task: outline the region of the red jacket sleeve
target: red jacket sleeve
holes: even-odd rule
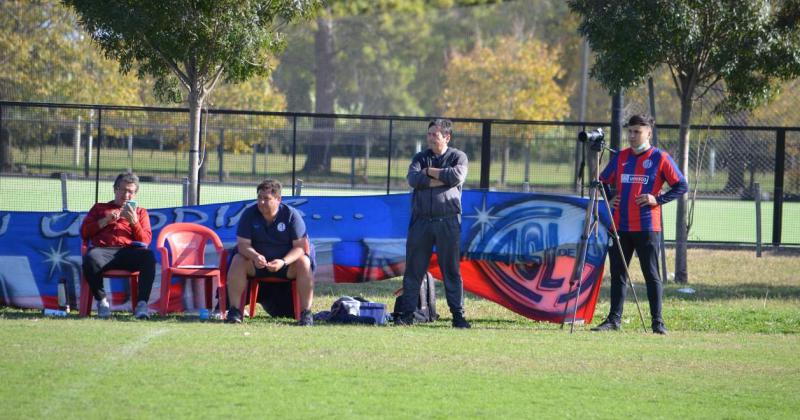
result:
[[[132,227],[132,231],[134,239],[138,241],[144,242],[145,244],[149,245],[152,239],[152,232],[148,213],[146,209],[139,207],[136,210],[138,219],[138,223]]]
[[[82,239],[88,240],[92,238],[96,234],[100,231],[99,220],[105,217],[105,213],[99,204],[95,204],[84,218],[81,228],[81,235]]]

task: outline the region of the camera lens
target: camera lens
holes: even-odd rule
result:
[[[603,129],[599,128],[593,131],[589,131],[579,132],[578,137],[579,141],[584,142],[588,142],[586,141],[593,142],[602,141],[604,137]]]

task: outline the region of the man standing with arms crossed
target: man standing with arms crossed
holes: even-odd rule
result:
[[[407,180],[412,189],[412,213],[406,247],[406,263],[403,281],[403,294],[400,315],[394,322],[398,325],[413,325],[413,314],[418,302],[422,279],[427,271],[435,244],[446,293],[447,302],[452,315],[452,326],[456,328],[471,328],[464,316],[463,303],[463,284],[460,272],[461,189],[467,175],[468,163],[466,153],[447,146],[452,137],[452,121],[445,119],[436,119],[428,124],[427,141],[429,148],[415,155],[408,169]]]
[[[671,157],[665,152],[650,145],[654,121],[649,115],[633,115],[626,124],[630,146],[613,156],[600,176],[600,182],[616,188],[616,196],[610,197],[614,220],[618,232],[624,258],[620,254],[616,244],[612,244],[609,254],[611,273],[611,308],[607,318],[591,330],[596,331],[619,330],[629,280],[625,269],[630,262],[635,249],[645,278],[652,322],[652,332],[666,336],[667,332],[662,316],[662,302],[663,288],[658,266],[661,234],[661,206],[679,197],[688,190],[687,181]],[[668,183],[671,188],[667,193],[660,194],[663,183]]]

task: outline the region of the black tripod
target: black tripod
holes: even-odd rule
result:
[[[578,137],[584,144],[584,152],[588,149],[590,181],[589,186],[589,202],[586,208],[582,234],[576,250],[576,258],[569,284],[569,293],[576,287],[570,332],[574,332],[574,327],[577,314],[577,309],[583,281],[583,273],[587,255],[589,239],[594,232],[596,241],[599,222],[599,199],[601,195],[609,215],[612,214],[607,196],[599,180],[599,168],[602,154],[605,147],[603,141],[603,131],[599,129],[594,132],[581,132]],[[623,264],[631,291],[634,297],[644,332],[647,332],[639,301],[632,283],[627,264]],[[611,231],[609,232],[620,255],[624,255],[613,218],[611,218]],[[571,299],[566,299],[564,306],[564,318],[562,318],[562,329],[564,324]]]

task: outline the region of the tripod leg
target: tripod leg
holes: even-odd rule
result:
[[[623,263],[622,265],[628,279],[628,284],[633,295],[640,318],[644,333],[648,332],[645,323],[639,301],[632,283],[632,279],[629,272],[628,265],[623,257]],[[612,229],[611,233],[614,245],[621,256],[625,256],[619,239],[618,232],[614,221],[612,217],[611,222]],[[600,187],[600,192],[603,198],[609,214],[612,214],[607,197],[604,190]]]
[[[593,182],[590,187],[589,196],[589,201],[585,212],[583,228],[580,241],[577,248],[575,263],[570,277],[569,292],[571,292],[573,284],[577,284],[577,290],[574,299],[573,315],[571,324],[570,333],[574,332],[574,327],[576,320],[584,267],[588,248],[588,240],[593,230],[597,229],[598,223],[597,213],[598,197],[598,186],[597,182]],[[565,305],[564,318],[562,318],[562,329],[569,309],[569,303],[571,299],[567,299]]]
[[[573,314],[570,332],[572,333],[574,330],[575,321],[577,317],[577,310],[580,297],[583,279],[583,267],[580,270],[579,278],[576,279],[577,287],[575,297],[575,302],[573,308]],[[598,227],[598,219],[594,219],[589,230],[589,234],[586,238],[587,243],[584,247],[584,256],[588,249],[588,239],[592,232],[594,232]],[[581,259],[585,262],[585,257]]]

